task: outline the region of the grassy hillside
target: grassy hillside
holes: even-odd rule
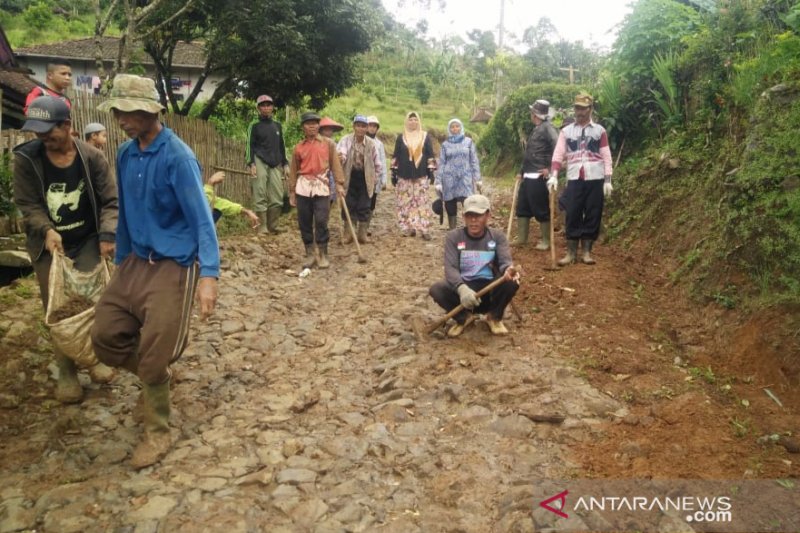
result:
[[[0,22],[13,49],[28,47],[39,44],[46,44],[58,42],[65,40],[86,38],[94,35],[95,20],[93,15],[87,15],[75,16],[68,19],[58,16],[54,16],[50,8],[42,10],[32,7],[22,13],[16,15],[0,10]],[[119,35],[119,30],[111,25],[105,34],[110,36]]]

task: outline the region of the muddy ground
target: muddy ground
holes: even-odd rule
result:
[[[439,331],[421,342],[410,328],[413,317],[430,321],[441,315],[427,295],[427,287],[442,276],[442,228],[432,241],[400,237],[393,224],[389,194],[383,193],[373,232],[374,243],[363,247],[369,263],[358,264],[354,248],[338,245],[339,225],[334,223],[330,270],[298,278],[302,247],[296,229],[277,237],[236,236],[222,240],[223,268],[217,312],[207,323],[193,322],[191,345],[175,368],[172,427],[176,445],[160,466],[135,472],[126,463],[141,431],[130,414],[139,395],[135,378],[123,372],[109,385],[94,385],[82,374],[88,393],[82,405],[64,407],[52,399],[54,369],[34,279],[26,279],[0,290],[0,531],[335,531],[534,531],[532,488],[537,479],[582,477],[723,479],[797,477],[800,426],[796,336],[778,334],[781,315],[744,318],[720,305],[698,306],[669,277],[671,265],[639,250],[597,245],[595,266],[577,265],[551,273],[549,254],[526,248],[514,252],[524,269],[522,289],[515,300],[520,316],[507,312],[508,337],[492,337],[482,321],[453,341]],[[505,228],[507,210],[500,208],[493,225]],[[507,205],[506,192],[492,194],[497,206]]]

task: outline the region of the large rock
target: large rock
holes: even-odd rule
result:
[[[150,498],[143,506],[136,510],[129,513],[129,517],[135,519],[136,521],[159,520],[165,517],[176,507],[178,502],[174,499],[166,496],[157,495]]]

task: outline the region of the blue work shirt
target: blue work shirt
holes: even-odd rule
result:
[[[143,152],[135,138],[120,145],[117,156],[117,167],[119,198],[119,220],[117,229],[115,263],[119,264],[132,252],[141,258],[153,260],[171,259],[183,266],[189,266],[199,259],[200,277],[219,277],[220,260],[218,242],[210,208],[203,191],[200,167],[192,150],[167,127],[163,126],[161,132]]]

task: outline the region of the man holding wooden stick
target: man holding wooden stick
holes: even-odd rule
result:
[[[530,219],[535,218],[540,226],[541,238],[535,249],[545,251],[550,248],[550,213],[546,180],[549,174],[549,168],[559,133],[549,120],[549,102],[545,100],[539,100],[529,106],[531,119],[535,127],[527,142],[522,167],[516,179],[521,181],[516,207],[517,225],[517,238],[514,244],[520,246],[527,244],[528,239]]]
[[[358,114],[353,118],[353,133],[344,136],[338,143],[337,149],[343,168],[345,179],[345,201],[348,209],[357,222],[358,228],[357,240],[361,244],[369,243],[367,231],[371,215],[371,200],[375,193],[376,184],[383,174],[386,165],[385,158],[381,157],[377,145],[380,143],[367,136],[368,120],[366,116]],[[344,244],[348,244],[353,241],[350,233],[345,233]]]
[[[592,120],[593,100],[589,94],[579,93],[575,98],[574,107],[575,122],[561,130],[552,158],[550,176],[547,185],[553,191],[558,185],[556,177],[562,165],[562,161],[566,158],[568,185],[565,192],[567,253],[558,263],[559,267],[575,263],[578,259],[578,242],[582,243],[582,254],[580,261],[585,264],[592,265],[596,262],[591,255],[593,244],[599,235],[604,205],[604,198],[610,196],[613,191],[612,181],[612,159],[606,130]]]
[[[445,242],[445,280],[437,282],[430,288],[429,293],[436,303],[449,312],[461,304],[466,309],[454,317],[456,323],[448,331],[448,336],[455,337],[462,334],[466,326],[473,322],[476,314],[487,314],[486,320],[492,333],[496,335],[503,335],[509,333],[502,321],[504,312],[519,288],[519,272],[513,267],[509,243],[503,232],[488,227],[491,214],[489,198],[477,194],[468,197],[464,202],[464,226],[448,232]],[[505,280],[491,292],[480,298],[475,294],[500,275]]]

